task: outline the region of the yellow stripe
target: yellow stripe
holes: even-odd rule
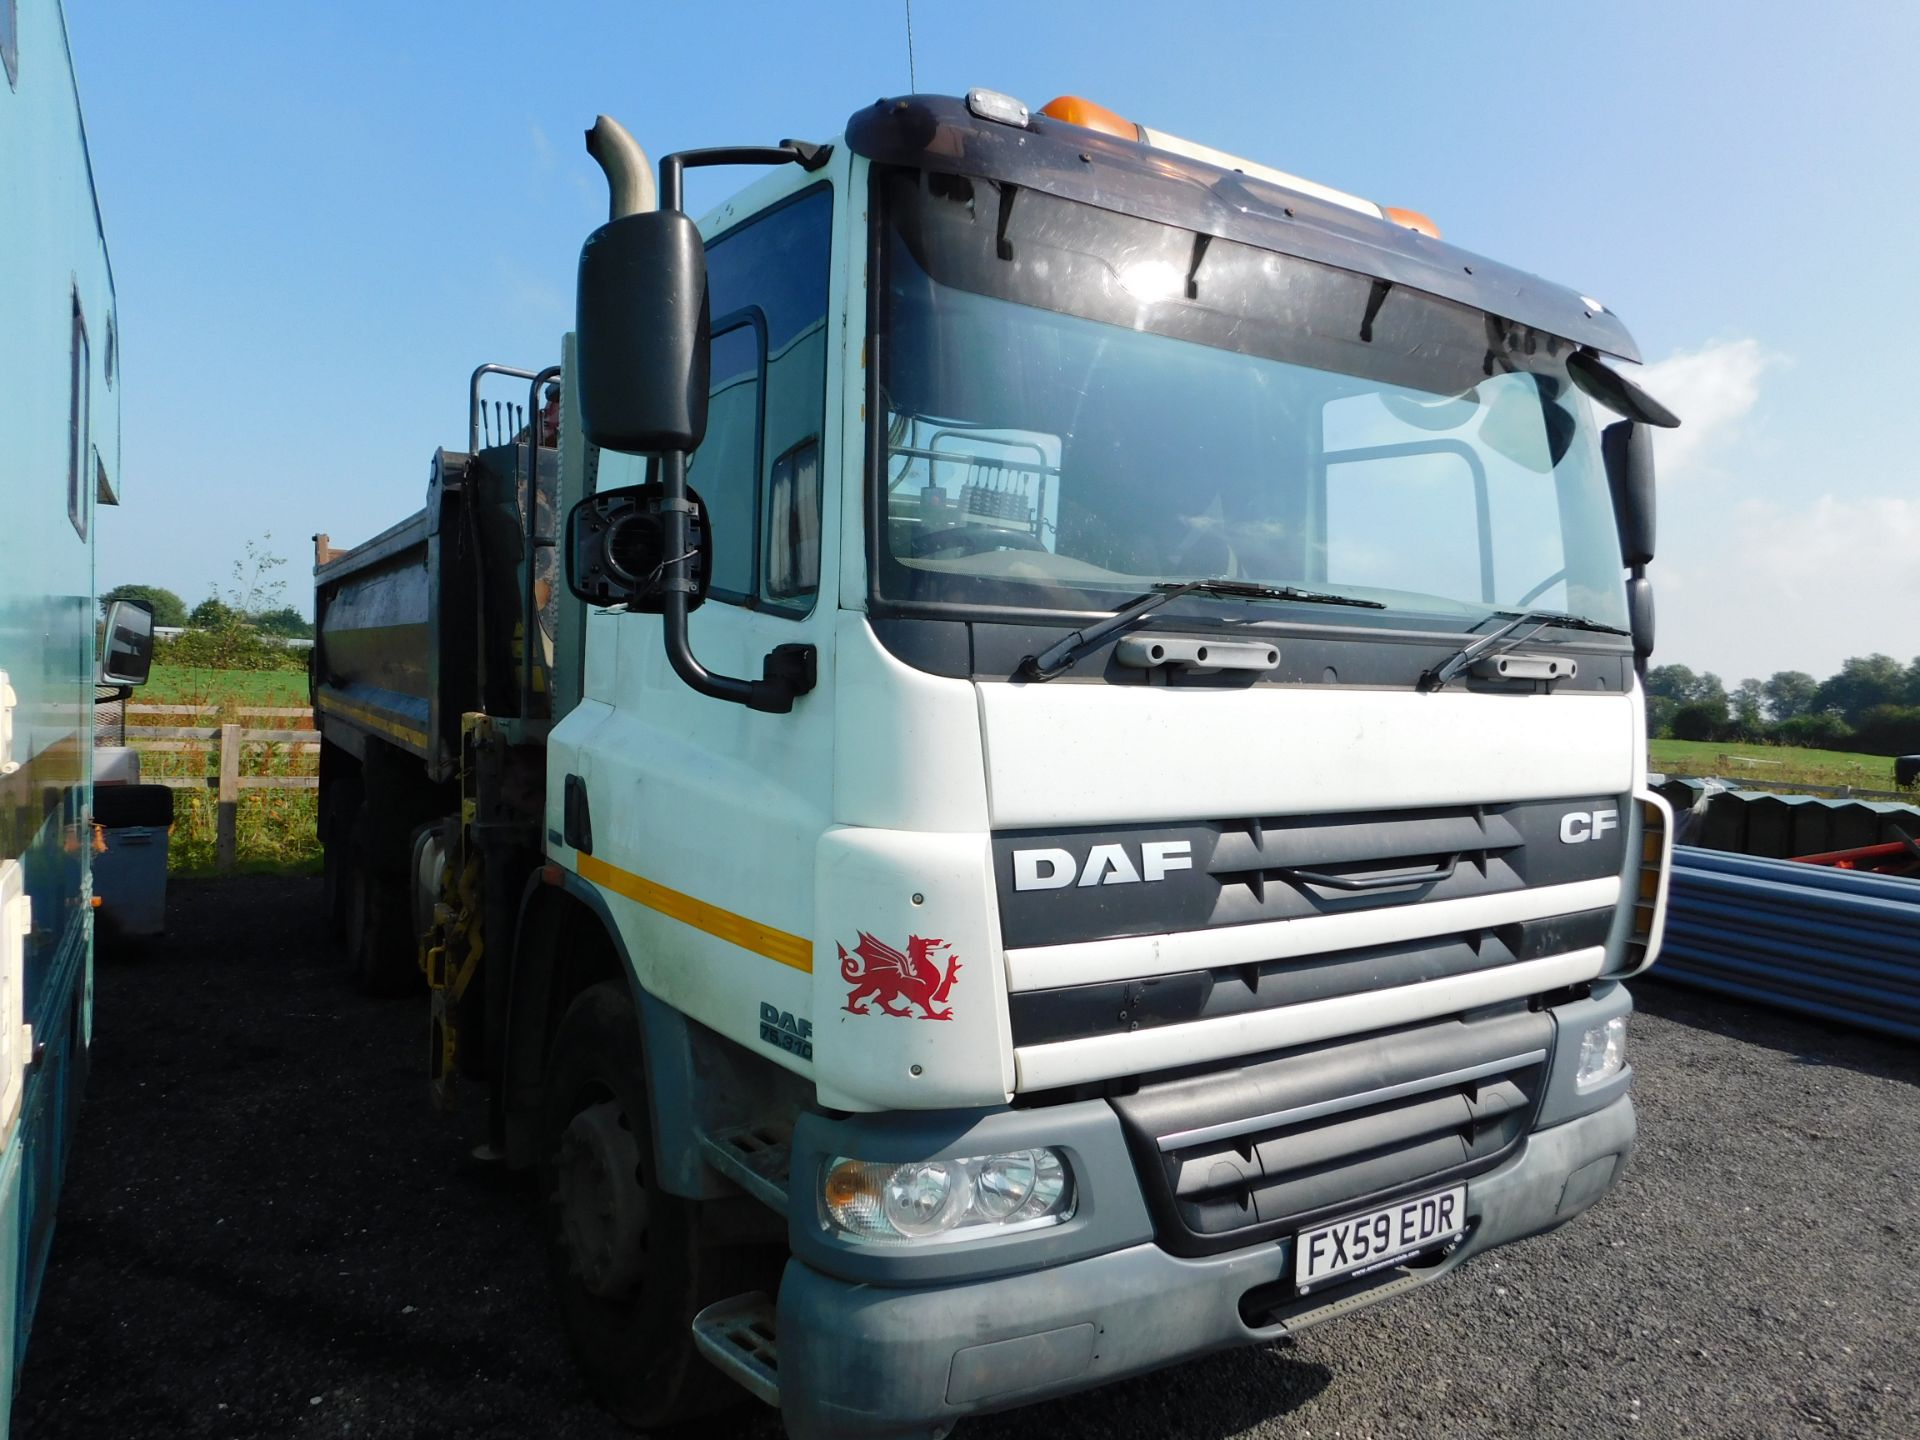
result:
[[[410,743],[423,751],[428,748],[426,734],[386,717],[371,709],[324,692],[320,697],[321,709],[336,712],[378,731]]]
[[[581,854],[577,860],[577,870],[584,878],[669,917],[800,971],[812,973],[811,942],[661,885],[621,869],[591,855]]]

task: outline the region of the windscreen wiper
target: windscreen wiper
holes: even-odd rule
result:
[[[1121,607],[1116,613],[1098,624],[1073,632],[1044,651],[1024,657],[1017,672],[1024,679],[1043,682],[1071,669],[1082,653],[1171,600],[1190,593],[1384,609],[1383,602],[1255,582],[1209,578],[1177,583],[1162,583]]]
[[[1626,636],[1630,631],[1581,616],[1544,610],[1528,610],[1519,612],[1493,611],[1480,622],[1499,616],[1509,617],[1507,624],[1465,646],[1440,665],[1422,673],[1418,688],[1425,692],[1437,691],[1478,661],[1510,651],[1548,627],[1555,627]],[[1522,634],[1513,633],[1529,623],[1533,626]]]

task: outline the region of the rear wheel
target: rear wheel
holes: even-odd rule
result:
[[[318,828],[323,854],[322,913],[330,935],[343,939],[355,933],[349,926],[351,870],[355,855],[352,838],[362,802],[358,765],[336,747],[323,741],[320,763],[322,782]]]
[[[631,1001],[619,981],[609,981],[586,988],[569,1006],[554,1038],[544,1080],[540,1133],[541,1174],[550,1272],[572,1349],[596,1397],[623,1422],[641,1430],[689,1419],[744,1401],[742,1392],[696,1354],[690,1323],[702,1305],[731,1293],[740,1258],[707,1239],[703,1203],[667,1194],[657,1183],[639,1028]]]
[[[350,933],[348,926],[349,892],[347,857],[338,841],[323,842],[322,910],[327,932],[334,938],[343,938]]]
[[[351,970],[367,993],[375,995],[409,994],[421,980],[405,884],[371,870],[364,852],[356,847],[343,867],[345,890],[345,938]]]

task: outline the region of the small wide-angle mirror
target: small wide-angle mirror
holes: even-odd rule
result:
[[[690,489],[688,499],[694,508],[687,518],[687,546],[681,557],[664,554],[663,485],[650,482],[593,494],[580,502],[569,513],[566,539],[567,577],[570,591],[587,603],[605,606],[624,605],[634,612],[660,613],[666,593],[661,583],[669,564],[684,557],[690,563],[682,570],[696,585],[687,608],[694,609],[705,599],[711,567],[711,542],[704,506]]]
[[[122,599],[113,601],[109,607],[103,628],[102,649],[98,680],[102,686],[130,687],[145,684],[149,676],[153,654],[154,632],[152,611],[142,602]]]
[[[689,452],[697,448],[706,431],[710,364],[710,321],[704,244],[693,221],[679,211],[652,211],[620,217],[594,230],[583,246],[579,267],[576,316],[579,396],[584,432],[595,445],[625,453]]]
[[[1655,618],[1654,599],[1651,581],[1643,574],[1631,578],[1627,583],[1630,628],[1635,654],[1643,660],[1653,653],[1655,638]]]

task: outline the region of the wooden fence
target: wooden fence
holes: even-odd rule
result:
[[[286,746],[292,754],[317,755],[321,745],[308,707],[223,707],[219,705],[128,704],[125,745],[143,753],[212,753],[216,763],[213,774],[153,777],[150,782],[178,789],[212,789],[216,791],[216,867],[228,871],[235,865],[239,792],[250,789],[318,789],[318,775],[268,775],[243,773],[243,761],[251,746]],[[242,720],[282,721],[278,728],[255,728],[236,723],[206,725],[150,723],[154,721],[216,716],[230,712]]]

